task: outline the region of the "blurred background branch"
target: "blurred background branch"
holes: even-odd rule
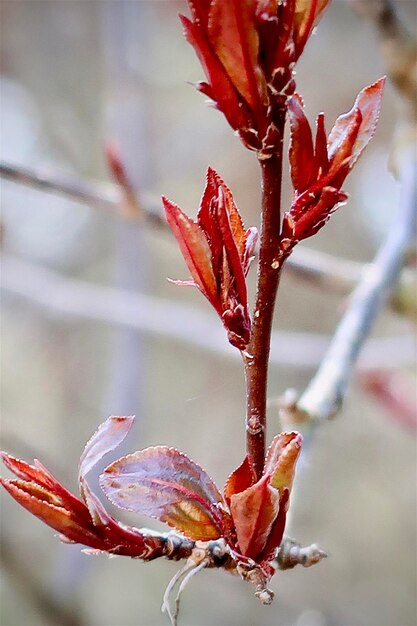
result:
[[[60,317],[77,317],[145,332],[159,336],[227,358],[239,361],[239,354],[224,341],[224,331],[210,314],[189,305],[119,288],[98,285],[65,276],[51,269],[43,268],[6,254],[2,254],[2,289],[8,294],[22,298],[30,303],[41,307],[46,311]],[[301,368],[309,368],[319,364],[325,353],[330,337],[306,332],[284,331],[274,330],[271,344],[271,364]],[[362,369],[371,369],[377,366],[392,368],[413,363],[414,353],[407,337],[374,338],[369,342],[361,364]]]
[[[365,271],[361,280],[351,296],[349,305],[337,328],[328,350],[317,372],[296,404],[288,408],[289,415],[282,411],[283,422],[293,421],[314,421],[321,422],[335,416],[341,407],[357,358],[365,340],[368,336],[376,317],[383,307],[393,289],[411,244],[415,240],[417,192],[415,176],[416,170],[416,161],[410,161],[402,176],[402,191],[399,206],[391,228],[374,261]]]
[[[82,180],[72,176],[65,176],[49,169],[29,168],[0,161],[0,177],[15,183],[62,195],[81,202],[99,210],[104,210],[112,215],[127,218],[132,221],[145,217],[149,225],[164,229],[167,227],[158,198],[149,192],[141,192],[139,209],[126,214],[126,194],[131,205],[138,200],[134,197],[133,203],[130,198],[134,195],[130,189],[126,191],[121,184],[102,183]],[[366,265],[354,261],[342,259],[320,251],[298,246],[286,262],[284,271],[319,288],[344,295],[350,292],[366,269]],[[404,290],[409,291],[410,277],[410,272],[405,269],[398,279],[398,287],[393,296],[393,305],[395,310],[408,315],[413,302],[404,307]]]

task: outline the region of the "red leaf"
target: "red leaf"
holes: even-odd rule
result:
[[[213,305],[217,300],[217,291],[216,282],[211,263],[211,251],[203,230],[191,219],[175,204],[163,197],[163,202],[166,214],[167,220],[178,242],[185,261],[194,280],[202,292],[209,300]]]
[[[269,484],[270,477],[266,474],[256,483],[242,492],[232,495],[230,501],[230,508],[237,535],[237,539],[240,551],[245,556],[255,559],[263,549],[265,545],[279,509],[279,491]]]
[[[247,291],[246,282],[241,259],[232,230],[228,213],[226,209],[226,201],[224,192],[222,187],[219,188],[218,211],[218,220],[223,242],[227,256],[231,275],[233,278],[236,291],[238,295],[239,302],[246,305],[247,301]]]
[[[282,493],[284,489],[291,490],[292,484],[294,477],[296,462],[301,451],[302,441],[301,433],[295,432],[281,433],[275,436],[267,452],[264,470],[264,474],[270,476],[270,484]]]
[[[122,508],[164,521],[192,539],[206,541],[220,537],[222,533],[222,517],[218,506],[223,500],[216,486],[204,470],[185,455],[175,449],[164,446],[156,446],[135,453],[122,458],[106,468],[100,479],[101,488],[113,504]]]
[[[296,58],[298,59],[301,54],[314,27],[318,22],[331,0],[296,0],[294,20],[294,41],[296,49]]]
[[[383,91],[385,82],[385,78],[381,78],[373,84],[363,89],[358,95],[351,110],[338,118],[330,134],[328,142],[329,156],[332,170],[347,157],[350,157],[349,162],[349,167],[351,169],[373,136],[375,132],[380,113]]]
[[[256,479],[256,476],[250,463],[248,456],[245,457],[241,465],[236,468],[228,478],[224,490],[224,495],[227,503],[230,505],[230,499],[234,494],[239,493],[245,490],[249,487],[253,485]]]
[[[311,183],[314,177],[315,171],[315,164],[313,142],[312,135],[309,123],[304,113],[302,102],[297,93],[288,100],[288,113],[291,133],[290,142],[289,155],[291,170],[291,177],[294,188],[298,193],[303,192]]]
[[[330,133],[328,141],[328,156],[330,164],[330,172],[336,173],[341,166],[345,162],[349,163],[362,120],[362,115],[360,109],[355,106],[351,111],[338,117]]]
[[[208,26],[208,36],[218,57],[226,70],[229,77],[236,88],[249,105],[255,112],[259,111],[260,105],[260,94],[263,90],[263,78],[258,63],[258,54],[259,42],[254,20],[254,5],[253,0],[213,0],[210,7]]]
[[[352,167],[374,135],[380,114],[383,93],[385,82],[385,76],[371,85],[363,89],[357,96],[354,106],[360,109],[362,116],[362,120],[356,140],[352,151],[352,155],[350,163],[350,167]]]
[[[187,0],[194,18],[195,22],[202,26],[207,27],[208,18],[208,14],[211,0]]]
[[[0,478],[0,482],[13,498],[23,507],[42,521],[55,530],[63,534],[72,541],[97,548],[101,548],[102,544],[101,540],[88,530],[78,517],[75,518],[74,513],[58,504],[55,504],[56,498],[53,493],[44,490],[40,487],[30,483],[19,480],[8,480]]]
[[[208,167],[206,178],[206,185],[200,202],[200,206],[197,218],[198,223],[204,231],[207,237],[212,256],[212,267],[215,276],[218,276],[222,254],[223,244],[218,226],[217,211],[217,205],[219,182],[220,177],[216,173],[213,168]]]
[[[271,529],[268,539],[262,552],[258,557],[258,562],[264,561],[268,561],[275,556],[275,551],[281,544],[285,529],[287,512],[289,503],[289,491],[285,488],[282,497],[281,495],[279,506],[279,511]]]
[[[315,157],[317,171],[316,174],[320,176],[324,176],[328,173],[329,165],[328,158],[327,141],[327,137],[324,122],[324,117],[323,113],[320,113],[317,118],[316,122],[316,126]]]
[[[133,424],[134,420],[134,416],[126,416],[122,417],[116,416],[110,416],[105,422],[101,423],[97,430],[88,441],[81,456],[79,466],[79,479],[84,478],[89,471],[107,454],[120,445],[127,435]]]
[[[239,101],[238,95],[231,81],[222,65],[211,48],[207,40],[205,35],[198,26],[185,17],[180,15],[181,20],[183,25],[186,39],[194,48],[209,82],[216,102],[220,110],[223,112],[229,123],[235,129],[244,128],[248,126],[248,111],[245,112]]]
[[[224,203],[230,222],[230,226],[235,243],[238,250],[240,259],[244,256],[246,244],[246,234],[241,216],[234,200],[233,195],[230,189],[215,170],[211,170],[215,181],[217,185],[217,196],[219,199],[219,192],[220,188],[223,190],[225,203]]]
[[[85,478],[88,472],[107,454],[116,448],[124,440],[132,426],[134,420],[134,416],[121,417],[111,416],[101,424],[87,443],[80,459],[78,479],[80,493],[84,501],[87,506],[92,520],[95,526],[108,525],[114,522],[103,506],[100,501],[91,490]]]
[[[75,496],[59,483],[49,471],[36,459],[33,466],[2,451],[1,455],[4,465],[19,478],[28,483],[42,487],[50,493],[55,499],[59,497],[60,505],[75,511],[80,515],[85,517],[85,511],[84,504]]]

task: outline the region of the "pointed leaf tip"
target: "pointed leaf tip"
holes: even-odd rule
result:
[[[201,227],[183,212],[180,207],[163,196],[162,199],[168,224],[177,240],[183,257],[192,276],[195,282],[201,291],[213,305],[217,300],[217,291],[215,278],[212,266],[210,248],[204,232]]]
[[[79,468],[79,475],[80,479],[84,478],[97,463],[107,454],[119,446],[121,442],[125,439],[133,424],[135,416],[110,416],[107,420],[101,423],[86,445],[80,459]]]
[[[302,435],[296,431],[281,434],[275,436],[267,452],[264,473],[270,475],[270,484],[281,492],[285,489],[291,490],[295,472],[295,468],[302,446]]]

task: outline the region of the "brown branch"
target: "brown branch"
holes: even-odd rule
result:
[[[283,111],[279,131],[281,136],[280,151],[270,158],[260,161],[262,173],[262,199],[260,249],[258,268],[257,289],[250,343],[243,354],[245,369],[247,401],[246,424],[246,446],[248,455],[258,480],[262,474],[265,454],[265,442],[268,368],[273,317],[281,266],[275,259],[279,244],[281,221],[280,209],[281,205],[282,159],[282,140],[286,115]]]
[[[298,420],[319,422],[334,416],[340,408],[343,401],[348,383],[361,348],[371,329],[378,314],[383,307],[396,282],[409,246],[415,237],[416,225],[416,214],[415,209],[417,197],[415,174],[416,161],[411,161],[404,170],[401,182],[402,188],[398,213],[391,228],[374,261],[368,268],[351,297],[349,307],[341,320],[328,350],[316,374],[299,400],[291,407],[283,408],[282,417],[284,421]]]
[[[22,167],[2,161],[0,165],[0,177],[22,185],[37,189],[41,191],[55,193],[99,210],[103,210],[116,216],[121,214],[120,208],[126,204],[126,189],[118,184],[105,184],[97,182],[84,181],[72,176],[61,175],[48,169]],[[159,200],[150,194],[143,192],[141,196],[144,208],[141,204],[141,211],[134,212],[133,219],[138,218],[143,214],[152,225],[165,228],[167,223],[161,212]],[[123,210],[122,215],[127,215]]]

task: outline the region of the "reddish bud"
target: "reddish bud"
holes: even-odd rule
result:
[[[30,465],[2,452],[3,462],[9,470],[16,475],[17,479],[0,479],[2,485],[18,503],[46,524],[59,532],[62,542],[79,543],[95,551],[138,557],[148,560],[157,556],[156,552],[162,549],[158,538],[144,535],[137,529],[120,523],[108,514],[99,500],[91,491],[86,480],[86,475],[103,456],[115,448],[126,436],[133,422],[133,417],[111,417],[99,427],[88,443],[81,458],[79,473],[80,499],[72,494],[54,478],[52,474],[37,461]]]
[[[290,125],[290,145],[289,152],[291,177],[294,188],[294,199],[289,212],[284,216],[281,252],[283,257],[289,254],[297,242],[313,235],[326,223],[332,213],[346,200],[347,196],[341,189],[343,182],[374,134],[379,116],[385,79],[382,78],[359,93],[351,110],[337,119],[327,140],[323,114],[319,115],[316,122],[316,137],[314,147],[311,130],[303,109],[303,101],[296,93],[289,99],[288,110]],[[288,226],[290,218],[293,229],[292,235]]]
[[[314,26],[318,21],[330,0],[316,0],[309,2],[302,0],[287,0],[283,2],[274,0],[189,0],[193,21],[181,15],[186,38],[194,48],[206,74],[207,82],[198,84],[198,89],[214,100],[218,109],[222,111],[229,123],[239,134],[246,146],[257,151],[265,158],[275,151],[281,138],[277,130],[278,120],[286,106],[287,97],[293,93],[295,86],[293,75],[294,64],[302,52]]]
[[[257,232],[255,228],[245,229],[231,192],[220,177],[213,169],[209,168],[207,173],[206,186],[201,200],[197,221],[192,220],[176,205],[164,197],[163,202],[167,220],[178,242],[185,261],[192,276],[192,280],[186,284],[195,284],[209,301],[221,318],[228,333],[229,341],[242,351],[249,341],[251,324],[248,310],[246,282],[245,278],[249,269],[257,239]],[[181,280],[177,284],[184,284]]]

